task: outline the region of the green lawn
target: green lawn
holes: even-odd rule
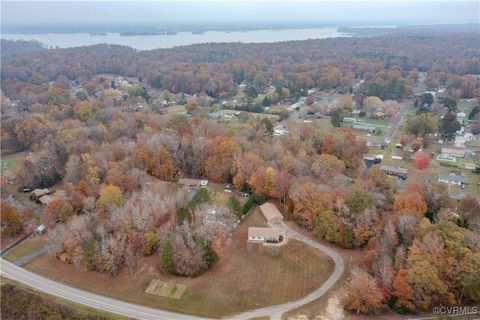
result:
[[[386,119],[376,119],[364,118],[360,118],[356,117],[357,121],[358,122],[382,128],[389,129],[384,127],[389,127],[389,123],[390,121]]]
[[[16,171],[17,166],[21,165],[21,160],[25,157],[26,153],[27,152],[19,152],[11,154],[5,156],[1,156],[0,167],[1,173],[2,173],[7,170],[11,170]]]
[[[41,249],[46,245],[46,241],[42,239],[38,238],[31,238],[24,241],[15,247],[6,254],[3,258],[11,262],[15,262],[24,257]]]
[[[184,105],[172,105],[167,108],[169,114],[176,114],[181,113],[186,111],[186,110]]]

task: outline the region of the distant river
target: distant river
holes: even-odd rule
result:
[[[58,47],[62,48],[84,46],[98,44],[102,43],[124,45],[140,50],[147,50],[159,48],[168,48],[193,44],[204,43],[236,42],[249,43],[277,42],[281,41],[348,37],[349,34],[338,32],[337,28],[308,28],[304,29],[286,29],[264,30],[238,31],[227,32],[223,31],[209,31],[202,34],[194,34],[190,32],[182,32],[172,35],[147,35],[121,36],[117,33],[108,33],[105,35],[93,35],[86,33],[60,34],[2,34],[1,38],[5,39],[20,40],[36,40],[49,47]]]

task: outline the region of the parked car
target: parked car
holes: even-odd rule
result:
[[[33,189],[33,188],[26,186],[19,188],[19,190],[17,191],[27,193],[32,191]]]

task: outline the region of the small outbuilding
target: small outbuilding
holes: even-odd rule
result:
[[[282,241],[283,240],[283,236],[281,230],[277,228],[250,227],[248,229],[248,241],[253,242],[266,242],[277,243]]]
[[[45,225],[42,224],[38,226],[35,229],[34,234],[36,235],[40,235],[44,233],[45,233],[46,229]]]
[[[30,195],[30,199],[33,201],[39,201],[41,197],[52,194],[55,190],[51,188],[45,188],[43,189],[36,189],[32,191]]]
[[[465,169],[470,170],[475,170],[477,166],[475,163],[465,163],[464,166]]]
[[[283,222],[283,216],[274,204],[268,202],[261,205],[260,204],[260,209],[265,218],[268,223],[278,223]]]
[[[201,187],[203,186],[207,186],[208,184],[208,180],[190,179],[185,179],[183,178],[178,180],[177,185],[179,187],[184,187],[184,186],[192,189],[196,189]]]
[[[41,199],[38,200],[41,204],[45,206],[47,205],[55,199],[53,196],[49,195],[45,195],[39,198]]]

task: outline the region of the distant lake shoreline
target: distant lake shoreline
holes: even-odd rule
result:
[[[100,33],[96,34],[82,33],[56,34],[52,33],[36,34],[2,34],[0,38],[10,40],[35,40],[50,48],[66,48],[99,44],[111,44],[128,46],[138,50],[150,50],[160,48],[169,48],[194,44],[209,43],[234,42],[249,43],[262,43],[314,39],[319,39],[343,37],[349,37],[353,34],[338,31],[338,28],[328,27],[322,28],[269,29],[261,30],[233,31],[207,31],[202,33],[196,32],[181,32],[170,34],[140,35],[122,35],[118,33]]]

